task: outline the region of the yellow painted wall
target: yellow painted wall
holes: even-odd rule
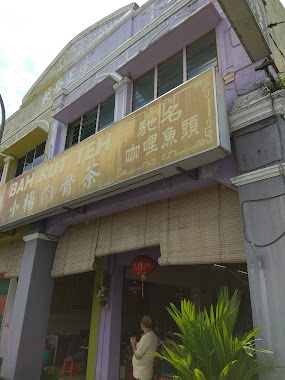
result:
[[[89,341],[88,360],[87,367],[86,380],[94,380],[96,368],[97,351],[100,314],[101,309],[98,297],[97,296],[97,292],[101,284],[101,281],[104,269],[104,257],[96,258],[95,265],[96,263],[96,269],[93,300],[91,320]]]
[[[283,6],[279,0],[267,0],[266,3],[267,4],[265,8],[267,13],[268,23],[269,24],[276,22],[285,21],[285,10]],[[285,56],[285,23],[284,23],[273,27],[273,28],[269,29],[269,32],[278,46]],[[274,59],[277,66],[280,72],[285,72],[285,59],[273,43],[272,47],[274,55]]]

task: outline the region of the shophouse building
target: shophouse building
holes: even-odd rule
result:
[[[141,314],[147,312],[153,315],[159,337],[167,336],[172,327],[164,307],[185,297],[203,307],[214,303],[220,285],[226,285],[231,289],[240,288],[242,296],[240,328],[263,327],[258,345],[273,350],[278,365],[285,365],[285,335],[283,319],[285,304],[285,220],[284,194],[285,90],[274,87],[275,80],[285,67],[285,60],[281,53],[284,46],[283,25],[268,28],[268,24],[285,19],[285,12],[279,1],[237,1],[232,7],[227,0],[151,0],[140,7],[133,3],[118,10],[76,36],[55,58],[27,93],[19,110],[7,120],[1,143],[0,230],[0,274],[11,280],[2,324],[0,349],[3,359],[1,376],[13,380],[39,380],[45,346],[52,352],[46,364],[60,368],[63,364],[69,339],[77,335],[84,339],[81,348],[88,352],[86,379],[107,380],[129,379],[131,370],[128,346],[129,338],[136,330]],[[138,256],[154,259],[156,270],[147,276],[142,298],[140,278],[129,269]],[[284,380],[284,368],[269,377]]]

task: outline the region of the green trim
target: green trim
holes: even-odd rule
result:
[[[104,257],[95,259],[96,269],[94,289],[91,320],[90,330],[88,357],[87,367],[86,380],[94,380],[95,376],[97,355],[98,335],[99,330],[100,314],[101,310],[99,300],[97,296],[97,292],[99,288],[104,269]]]

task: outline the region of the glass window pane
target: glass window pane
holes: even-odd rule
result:
[[[152,101],[154,98],[154,69],[153,69],[148,72],[139,78],[135,81],[134,80],[133,91],[132,110],[134,111],[138,109]]]
[[[202,37],[187,47],[187,78],[190,79],[199,74],[207,70],[212,67],[216,67],[218,63],[217,60],[217,55],[216,40],[215,31],[213,31]]]
[[[24,165],[25,161],[25,158],[26,156],[23,157],[18,160],[18,161],[15,177],[16,177],[22,174],[23,172]]]
[[[82,141],[94,134],[96,130],[96,126],[97,118],[98,107],[96,107],[96,108],[90,111],[83,116],[82,127],[81,135],[80,137],[80,141]]]
[[[33,167],[33,163],[28,163],[30,164],[25,165],[25,167],[24,167],[22,172],[24,173],[32,169]]]
[[[115,98],[115,95],[113,95],[105,101],[101,103],[98,130],[101,130],[107,127],[113,123],[114,121]]]
[[[35,167],[40,164],[44,161],[44,154],[43,154],[39,156],[34,160],[33,167]]]
[[[36,151],[35,158],[36,158],[43,155],[44,154],[46,142],[44,142],[42,143],[36,147]]]
[[[25,166],[31,165],[33,164],[35,153],[35,149],[33,149],[33,150],[27,153],[26,156],[26,160],[24,166],[27,167]],[[25,167],[24,169],[25,172]]]
[[[183,82],[183,52],[181,51],[165,61],[158,65],[158,88],[157,95],[158,97],[162,95],[171,90],[179,85]]]

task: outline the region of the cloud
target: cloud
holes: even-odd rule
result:
[[[86,28],[123,6],[129,4],[128,0],[110,0],[103,2],[94,2],[94,0],[83,0],[73,3],[68,0],[51,0],[41,5],[35,0],[26,0],[21,2],[5,1],[1,5],[1,14],[0,33],[1,37],[0,52],[0,91],[5,103],[7,117],[15,112],[20,106],[24,96],[40,75],[67,43]],[[144,1],[138,1],[141,5]]]
[[[68,0],[50,0],[46,3],[40,3],[35,0],[27,0],[19,2],[7,1],[1,1],[1,14],[0,33],[1,37],[0,54],[0,91],[5,102],[7,117],[16,111],[20,106],[24,96],[36,80],[55,57],[71,39],[86,28],[123,6],[129,4],[128,0],[108,0],[101,2],[90,0],[82,0],[73,3]],[[137,4],[142,5],[146,0],[138,0]],[[281,1],[285,6],[285,0]]]

